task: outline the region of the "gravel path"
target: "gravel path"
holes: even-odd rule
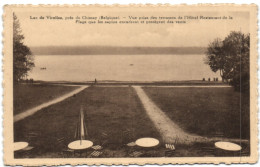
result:
[[[81,86],[81,87],[66,94],[62,96],[45,103],[44,103],[40,105],[25,111],[21,113],[14,116],[14,122],[16,122],[26,118],[34,114],[38,111],[44,108],[57,103],[62,101],[82,91],[88,87],[89,86]]]
[[[137,86],[133,86],[133,87],[137,93],[138,96],[144,107],[147,114],[154,124],[157,129],[161,135],[161,136],[165,143],[190,143],[194,141],[195,140],[200,140],[203,138],[202,137],[194,135],[189,134],[185,132],[176,124],[159,108],[158,108],[146,94],[141,87]]]
[[[159,132],[163,140],[163,142],[168,143],[172,143],[187,144],[195,142],[202,142],[217,141],[221,141],[242,142],[248,142],[248,140],[235,139],[223,138],[219,138],[213,137],[215,138],[209,138],[200,136],[193,134],[187,133],[184,131],[167,116],[161,109],[157,107],[154,103],[146,94],[143,89],[139,86],[133,86],[140,100],[144,107],[147,114],[152,121]]]

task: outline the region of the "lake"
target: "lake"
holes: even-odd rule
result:
[[[208,65],[204,64],[205,55],[63,55],[35,55],[34,59],[35,66],[29,74],[28,78],[33,78],[34,80],[55,81],[92,81],[96,78],[98,80],[136,81],[160,81],[183,80],[200,80],[203,78],[209,78],[217,77],[220,79],[219,73],[215,73],[211,71]]]

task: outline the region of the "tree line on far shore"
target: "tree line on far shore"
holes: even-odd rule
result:
[[[223,40],[218,38],[213,41],[209,43],[206,53],[205,63],[208,64],[213,72],[219,72],[223,82],[226,82],[230,84],[238,91],[245,92],[249,92],[250,82],[250,74],[249,72],[250,68],[249,64],[250,44],[250,34],[244,34],[240,32],[233,31]]]

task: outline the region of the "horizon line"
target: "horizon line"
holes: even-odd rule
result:
[[[28,46],[33,47],[115,47],[130,48],[134,48],[132,47],[139,48],[205,48],[208,46],[118,46],[102,45],[45,45],[39,46],[41,45],[36,46],[32,46],[28,45]]]

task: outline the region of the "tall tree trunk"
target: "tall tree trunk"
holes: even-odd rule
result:
[[[223,71],[224,70],[220,69],[220,75],[222,79],[222,82],[226,82],[225,81],[223,74]]]

